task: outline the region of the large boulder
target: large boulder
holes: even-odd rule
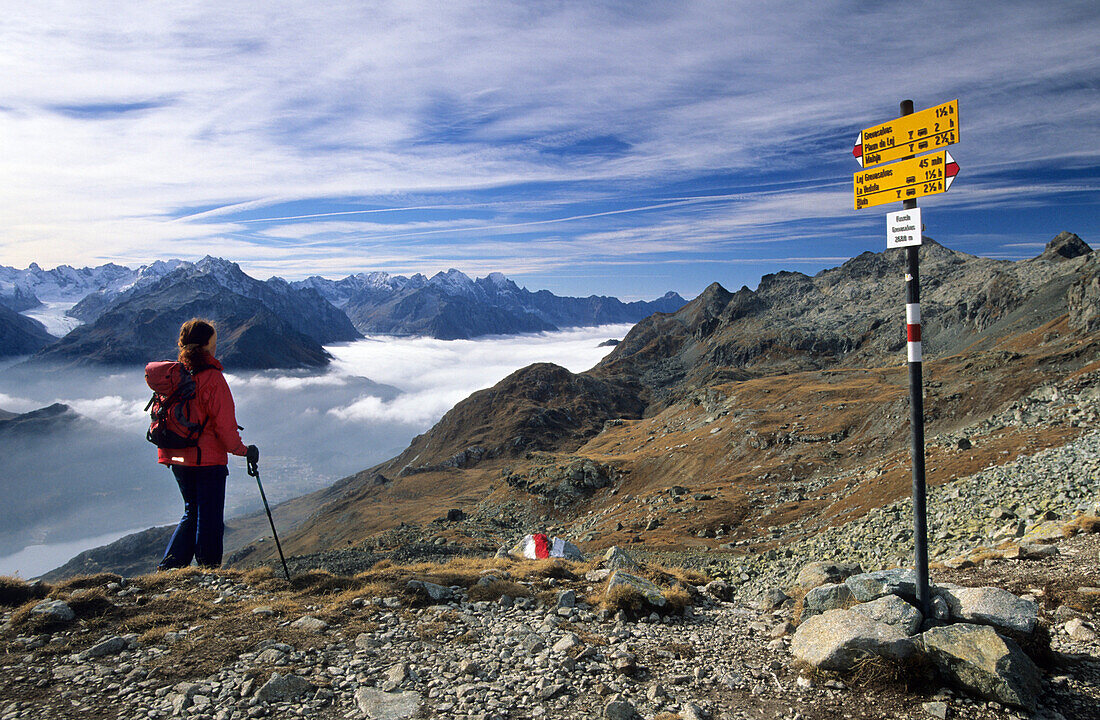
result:
[[[1034,711],[1041,687],[1041,674],[1039,668],[1012,640],[1002,637],[992,627],[963,623],[930,629],[921,635],[921,643],[925,652],[943,676],[965,689],[988,699]]]
[[[842,582],[848,577],[862,572],[862,568],[857,563],[841,563],[826,561],[810,562],[801,569],[796,579],[796,584],[800,587],[807,590],[829,583],[837,583]]]
[[[910,636],[915,635],[919,630],[924,619],[920,611],[911,604],[896,595],[888,595],[872,601],[855,605],[851,610],[878,622],[897,627]]]
[[[40,616],[51,622],[60,623],[68,622],[74,620],[75,616],[74,612],[68,604],[61,600],[47,600],[36,604],[30,612],[34,615]]]
[[[1067,536],[1068,531],[1064,528],[1064,523],[1056,520],[1042,522],[1028,531],[1020,540],[1020,544],[1047,544],[1059,542]]]
[[[803,597],[803,608],[801,616],[803,620],[830,610],[847,608],[855,601],[851,591],[845,583],[839,583],[829,583],[813,588]]]
[[[605,596],[610,597],[617,588],[626,588],[637,593],[642,596],[646,603],[656,608],[663,608],[668,602],[658,586],[646,579],[617,569],[609,576]]]
[[[626,551],[617,546],[611,546],[606,552],[603,559],[603,563],[606,568],[613,570],[623,569],[628,570],[633,570],[637,568],[637,564]]]
[[[453,598],[453,594],[450,588],[426,581],[410,580],[406,586],[406,591],[415,596],[439,603],[448,601]]]
[[[917,579],[915,571],[910,568],[897,568],[853,575],[844,580],[858,602],[869,602],[888,595],[897,595],[907,600],[915,602]]]
[[[80,660],[85,661],[95,658],[118,654],[129,647],[129,642],[120,636],[111,636],[103,639],[91,647],[79,654]]]
[[[916,654],[916,644],[900,628],[875,621],[864,615],[847,610],[832,610],[812,617],[800,625],[792,638],[790,649],[794,656],[818,669],[840,672],[850,671],[857,661],[870,657],[879,657],[893,661],[904,660]]]
[[[411,718],[419,713],[422,697],[419,693],[411,691],[396,693],[388,693],[374,688],[364,687],[358,689],[355,693],[355,700],[358,707],[363,716],[371,720],[403,720]]]
[[[308,680],[292,673],[285,676],[273,672],[270,678],[257,692],[257,699],[268,702],[288,702],[298,699],[315,688]]]
[[[1038,607],[1035,602],[1021,598],[1004,589],[992,587],[972,588],[940,589],[938,593],[946,600],[953,619],[979,624],[989,625],[1014,631],[1027,635],[1034,631],[1038,621]]]

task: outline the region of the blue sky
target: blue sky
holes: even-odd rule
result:
[[[1100,4],[1094,2],[624,2],[124,3],[67,1],[4,4],[0,30],[0,265],[92,265],[112,261],[132,266],[167,257],[227,256],[256,277],[342,276],[357,271],[505,273],[521,284],[565,294],[612,294],[632,300],[674,290],[691,297],[715,279],[733,290],[779,268],[813,273],[867,250],[884,249],[886,207],[852,210],[852,145],[858,131],[896,116],[899,100],[912,98],[918,109],[959,98],[962,141],[950,149],[962,170],[949,193],[921,201],[928,235],[958,250],[1000,258],[1032,257],[1058,232],[1069,229],[1100,248]]]

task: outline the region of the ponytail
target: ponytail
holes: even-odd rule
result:
[[[204,349],[215,333],[215,329],[212,324],[205,320],[195,318],[186,322],[181,326],[178,344],[179,348],[178,359],[190,372],[194,373],[209,365],[208,356]]]

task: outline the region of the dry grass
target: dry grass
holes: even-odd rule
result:
[[[171,629],[173,619],[178,622],[178,618],[172,618],[160,613],[147,612],[126,617],[119,622],[118,628],[120,633],[132,633],[143,634],[157,627],[164,628],[159,636],[163,637],[163,633]]]
[[[1100,584],[1096,575],[1077,574],[1045,584],[1043,599],[1047,608],[1053,610],[1059,605],[1065,605],[1080,612],[1093,613],[1100,611],[1100,598],[1090,595],[1084,595],[1079,592],[1080,587],[1096,586]]]
[[[469,588],[469,597],[471,601],[496,601],[506,595],[513,598],[524,597],[529,597],[533,594],[530,588],[510,580],[494,580],[486,584],[476,584]]]
[[[865,691],[891,689],[901,686],[908,692],[927,686],[934,676],[929,660],[923,656],[917,655],[905,661],[893,661],[877,656],[870,656],[856,661],[852,669],[845,677],[850,684]]]
[[[903,661],[893,661],[878,656],[868,655],[854,662],[852,669],[844,673],[836,673],[819,669],[801,660],[794,661],[792,668],[803,675],[813,678],[822,683],[840,676],[850,685],[863,691],[903,690],[907,692],[920,692],[935,683],[935,673],[929,660],[920,654]]]
[[[44,585],[34,586],[17,577],[5,576],[0,576],[0,606],[7,607],[17,607],[33,599],[40,599],[46,596],[49,588]]]
[[[683,586],[677,585],[672,588],[662,593],[667,602],[666,608],[661,611],[665,614],[682,614],[685,608],[692,604],[692,596]]]
[[[448,627],[447,623],[436,621],[429,621],[420,623],[416,627],[415,632],[420,639],[424,641],[436,640]]]
[[[805,597],[808,591],[800,586],[796,585],[784,590],[785,593],[794,601],[792,606],[791,615],[792,620],[796,625],[802,622],[802,615],[804,608]]]
[[[166,635],[172,628],[168,626],[161,625],[157,625],[146,630],[140,634],[139,641],[145,645],[153,645],[161,643]]]
[[[51,597],[58,598],[78,590],[94,588],[105,588],[108,583],[115,582],[122,583],[122,576],[111,573],[97,573],[99,574],[77,576],[60,582],[54,586]]]
[[[339,576],[323,570],[311,570],[291,577],[289,584],[290,588],[298,593],[312,596],[333,594],[351,589],[356,589],[362,585],[357,579],[349,576]]]
[[[622,612],[626,615],[636,617],[644,611],[649,612],[650,606],[643,594],[632,587],[625,585],[618,585],[603,595],[599,601],[599,607],[613,613]]]
[[[56,599],[63,599],[69,606],[78,620],[90,622],[93,628],[110,619],[120,617],[122,613],[107,597],[106,592],[100,587],[75,590],[71,595],[64,595],[55,590],[50,596]],[[52,632],[66,627],[69,623],[55,620],[43,615],[32,613],[33,608],[38,604],[38,599],[32,599],[15,610],[10,619],[11,626],[21,632],[37,633]]]
[[[1083,533],[1096,533],[1100,532],[1100,517],[1089,515],[1081,515],[1074,518],[1073,523],[1077,530]]]
[[[32,610],[38,601],[30,601],[14,610],[9,621],[11,627],[21,632],[30,633],[47,632],[63,627],[65,623],[55,622],[49,622],[40,617],[32,614]]]
[[[979,565],[989,560],[998,560],[1003,558],[1003,554],[994,549],[986,547],[979,547],[964,557],[978,566]]]
[[[242,575],[242,580],[250,585],[256,585],[276,578],[274,567],[263,565],[258,567],[247,570]]]
[[[573,632],[583,641],[586,646],[608,646],[608,640],[606,636],[576,627]]]
[[[713,578],[699,571],[678,567],[669,567],[657,565],[644,566],[642,575],[659,584],[669,584],[676,582],[686,586],[704,585],[710,582]]]
[[[273,618],[285,618],[302,614],[304,610],[302,605],[298,600],[286,597],[266,597],[261,599],[248,601],[238,606],[251,617],[264,617],[252,614],[254,610],[261,607],[271,608]]]

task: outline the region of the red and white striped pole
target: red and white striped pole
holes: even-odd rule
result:
[[[914,527],[914,561],[917,578],[917,599],[925,619],[929,619],[931,603],[928,562],[924,424],[919,267],[918,246],[909,246],[905,248],[907,253],[906,290],[906,318],[910,403],[913,519]],[[900,115],[905,116],[913,113],[913,100],[904,100],[900,106]],[[903,209],[915,209],[917,205],[915,199],[903,201]]]
[[[920,306],[919,302],[906,302],[906,325],[908,362],[922,362],[921,335],[921,325]],[[919,296],[919,287],[915,287],[915,294]],[[908,272],[906,279],[908,284],[910,275]]]

